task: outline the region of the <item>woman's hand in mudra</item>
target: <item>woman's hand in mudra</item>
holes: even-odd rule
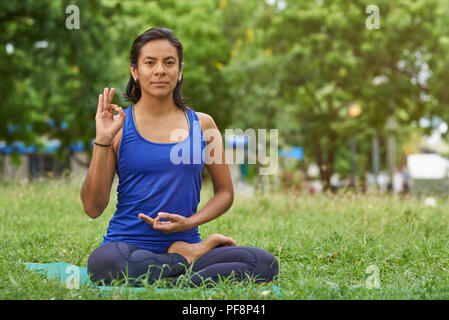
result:
[[[193,228],[192,227],[189,222],[188,218],[181,215],[176,214],[172,214],[165,212],[159,212],[157,217],[154,219],[142,213],[139,213],[138,217],[149,224],[154,228],[152,229],[158,230],[164,233],[169,233],[185,231]],[[170,221],[162,221],[159,219],[167,219]]]

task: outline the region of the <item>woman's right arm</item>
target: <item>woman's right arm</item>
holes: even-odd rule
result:
[[[115,174],[117,157],[113,148],[115,140],[119,135],[118,134],[123,125],[126,115],[120,107],[111,104],[114,93],[114,89],[109,90],[105,87],[104,94],[100,94],[96,117],[96,136],[94,141],[100,144],[112,144],[108,147],[94,145],[92,157],[86,178],[82,187],[80,194],[85,213],[92,218],[100,216],[109,203],[110,192]],[[114,117],[114,111],[119,113]]]

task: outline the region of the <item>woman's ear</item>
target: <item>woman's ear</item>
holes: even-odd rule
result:
[[[178,82],[181,81],[182,77],[182,75],[184,64],[182,61],[181,63],[178,77]]]
[[[138,80],[137,73],[138,75],[137,70],[137,69],[134,64],[131,63],[129,64],[130,68],[131,74],[135,82],[136,81]]]

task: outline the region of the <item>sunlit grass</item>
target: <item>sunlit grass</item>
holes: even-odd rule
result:
[[[22,262],[35,262],[44,263],[62,261],[85,267],[89,254],[100,244],[116,205],[115,184],[111,193],[111,202],[101,217],[91,220],[84,212],[79,197],[80,183],[50,180],[21,185],[14,183],[0,184],[0,299],[231,299],[447,299],[449,283],[448,224],[449,204],[439,199],[437,207],[429,207],[416,200],[396,197],[367,196],[350,194],[338,195],[295,196],[276,193],[265,194],[257,193],[253,198],[245,198],[236,192],[234,203],[230,210],[216,220],[199,227],[203,239],[213,233],[222,233],[235,239],[239,245],[259,247],[273,253],[280,261],[280,275],[275,282],[281,293],[262,292],[255,283],[235,283],[224,280],[214,289],[203,287],[186,290],[159,290],[165,283],[157,283],[137,292],[121,291],[106,294],[86,284],[79,289],[68,289],[61,283],[25,269]],[[373,264],[378,270],[378,289],[366,287],[371,274],[366,270]],[[199,208],[203,206],[213,194],[211,186],[204,183]]]

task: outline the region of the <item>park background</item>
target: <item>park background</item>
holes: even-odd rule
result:
[[[40,290],[38,279],[19,268],[17,261],[49,262],[59,260],[85,266],[88,253],[96,247],[114,208],[113,197],[100,223],[83,216],[79,193],[91,157],[98,95],[105,87],[117,88],[113,102],[125,108],[131,104],[121,97],[129,77],[128,57],[133,38],[150,28],[161,26],[172,29],[184,46],[184,74],[183,93],[193,110],[211,114],[223,135],[225,129],[277,129],[279,136],[279,170],[267,176],[258,175],[259,164],[231,165],[236,196],[233,208],[223,217],[204,227],[204,234],[220,231],[234,236],[240,243],[262,247],[274,253],[281,262],[282,298],[426,298],[445,297],[448,260],[446,249],[448,225],[445,220],[447,211],[449,91],[446,87],[449,82],[449,3],[444,0],[353,1],[297,0],[240,1],[236,0],[154,1],[31,1],[5,1],[0,4],[0,161],[1,194],[0,202],[3,298],[49,297],[75,298],[54,283],[44,284],[54,290]],[[374,264],[383,275],[382,286],[376,291],[366,289],[367,268]],[[215,298],[253,298],[251,294],[234,296],[225,290]],[[79,9],[79,26],[74,19],[71,5]],[[205,173],[204,193],[210,196],[211,189]],[[82,242],[72,228],[86,231]],[[23,230],[19,221],[36,223]],[[50,241],[62,250],[46,249]],[[53,229],[52,221],[66,221]],[[27,294],[26,281],[33,284]],[[262,216],[263,226],[254,222]],[[274,297],[266,294],[256,298]]]

